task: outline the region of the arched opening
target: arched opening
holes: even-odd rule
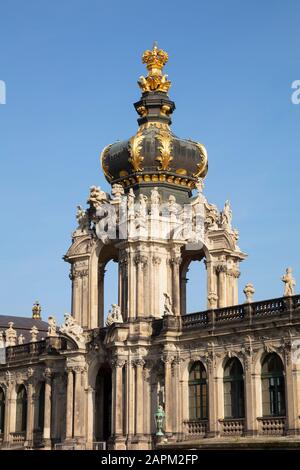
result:
[[[27,420],[27,394],[26,389],[24,385],[19,385],[17,389],[16,406],[16,422],[15,431],[18,432],[26,432]]]
[[[264,359],[262,366],[262,404],[263,416],[284,416],[286,412],[285,399],[285,392],[284,369],[283,364],[279,356],[275,353],[269,353]]]
[[[245,416],[244,403],[244,385],[243,370],[242,366],[240,362],[237,358],[230,358],[226,363],[224,369],[224,418],[242,418]]]
[[[4,432],[5,413],[5,394],[4,390],[0,387],[0,434],[3,434]]]
[[[188,384],[189,390],[189,420],[203,420],[208,418],[208,404],[207,381],[207,374],[204,366],[201,361],[196,361],[192,366],[189,373],[189,380]]]
[[[108,312],[111,308],[111,304],[119,304],[120,299],[119,270],[117,261],[118,259],[118,253],[115,247],[108,245],[104,253],[100,253],[98,264],[98,326],[101,327],[105,326],[105,322]]]
[[[111,369],[105,365],[100,368],[97,375],[96,380],[95,403],[95,437],[96,441],[107,441],[111,435],[112,402],[112,376]]]
[[[202,311],[207,309],[207,273],[205,263],[205,255],[203,249],[202,251],[193,253],[184,251],[182,253],[182,262],[180,270],[180,287],[181,309],[181,316],[190,313]]]
[[[38,431],[43,431],[44,427],[44,417],[45,397],[45,382],[41,382],[39,390],[38,401],[38,408],[37,413],[38,411],[38,416],[37,423]]]

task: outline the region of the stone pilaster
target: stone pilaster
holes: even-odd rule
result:
[[[52,445],[51,444],[51,423],[52,401],[51,397],[52,387],[52,371],[50,368],[46,368],[44,373],[45,381],[45,392],[44,415],[44,422],[43,439],[46,446]]]
[[[180,265],[182,260],[180,256],[176,254],[171,257],[170,261],[172,273],[172,293],[173,309],[174,313],[176,316],[180,315]]]
[[[74,389],[74,373],[73,368],[69,367],[67,369],[67,400],[66,433],[66,439],[68,440],[73,438],[73,411]]]

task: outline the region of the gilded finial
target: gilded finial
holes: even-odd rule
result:
[[[35,301],[35,302],[32,308],[32,318],[36,320],[41,320],[41,307],[39,301]]]
[[[161,49],[158,49],[158,45],[155,40],[152,50],[147,50],[143,53],[142,58],[142,62],[145,63],[148,71],[148,77],[141,76],[138,81],[138,83],[143,92],[150,92],[157,91],[167,93],[171,85],[171,81],[167,80],[167,75],[162,75],[162,70],[164,66],[168,60],[168,53]]]

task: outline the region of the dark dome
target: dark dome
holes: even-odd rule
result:
[[[143,56],[143,62],[147,63],[148,77],[140,77],[138,82],[142,92],[141,100],[133,105],[140,116],[138,120],[139,128],[136,134],[127,140],[108,145],[101,154],[101,162],[104,173],[110,184],[118,183],[127,188],[139,185],[150,185],[155,184],[181,187],[190,190],[194,188],[198,178],[205,178],[208,167],[207,155],[204,145],[191,140],[177,138],[170,130],[171,116],[175,108],[174,102],[169,99],[167,93],[171,83],[161,71],[168,58],[167,54],[155,45],[152,51],[146,51]]]

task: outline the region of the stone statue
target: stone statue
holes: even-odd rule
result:
[[[90,188],[90,192],[89,197],[87,201],[90,205],[92,207],[96,209],[105,201],[107,200],[107,196],[105,192],[101,190],[101,188],[100,187],[92,186]]]
[[[232,216],[232,211],[231,209],[229,200],[226,200],[223,211],[221,213],[221,225],[227,227],[227,228],[231,228]]]
[[[52,337],[57,336],[56,327],[56,320],[54,316],[49,316],[48,319],[48,331],[47,335],[48,337]]]
[[[0,348],[4,348],[5,346],[5,340],[4,331],[2,330],[0,330]]]
[[[168,199],[168,210],[170,215],[170,219],[171,221],[175,221],[177,220],[177,216],[180,208],[179,204],[176,203],[176,199],[174,195],[170,195]]]
[[[204,205],[205,209],[205,224],[209,230],[213,230],[218,228],[219,216],[220,218],[219,213],[217,208],[214,204],[210,204],[206,201]]]
[[[136,196],[135,195],[132,188],[130,188],[127,198],[127,205],[128,213],[128,217],[130,216],[134,216],[134,201]]]
[[[204,188],[204,178],[198,178],[197,182],[196,182],[195,186],[199,193],[202,193]]]
[[[165,413],[162,405],[158,405],[157,410],[155,414],[156,428],[156,436],[160,437],[164,435],[163,430],[163,426],[165,417]]]
[[[31,337],[30,343],[31,342],[37,342],[38,338],[38,334],[39,332],[36,326],[33,326],[30,331]]]
[[[164,316],[173,316],[174,314],[172,306],[172,303],[170,295],[167,293],[165,293],[163,294],[165,298],[164,303]]]
[[[116,304],[112,304],[112,308],[109,312],[106,321],[106,326],[109,326],[114,323],[123,323],[123,319],[120,306]]]
[[[9,346],[15,346],[17,342],[17,332],[13,328],[14,323],[12,322],[8,322],[8,326],[9,328],[5,331],[6,339],[6,345]]]
[[[122,185],[117,183],[116,183],[112,185],[112,190],[111,192],[112,194],[116,200],[120,200],[122,195],[124,195],[124,189]]]
[[[292,275],[292,268],[290,267],[289,266],[286,270],[286,274],[282,277],[282,281],[283,281],[285,285],[284,290],[284,296],[290,296],[294,295],[294,289],[296,285],[296,282]]]
[[[22,334],[20,334],[18,338],[18,345],[20,345],[24,344],[25,336]]]
[[[151,205],[159,205],[160,203],[160,196],[159,194],[158,189],[156,186],[151,192]]]
[[[87,231],[89,228],[89,220],[87,212],[81,207],[83,206],[78,205],[77,208],[76,217],[80,231]]]
[[[254,292],[255,294],[255,290],[252,283],[247,283],[243,291],[246,297],[246,299],[245,303],[250,303],[254,300],[252,299]]]
[[[76,340],[79,343],[84,343],[85,339],[82,328],[77,322],[71,314],[65,313],[64,316],[64,323],[60,328],[60,332],[69,336]]]

